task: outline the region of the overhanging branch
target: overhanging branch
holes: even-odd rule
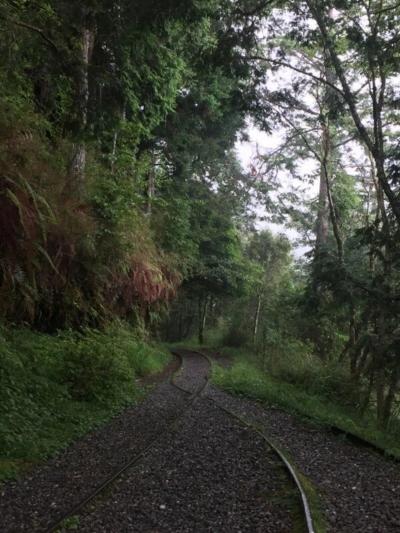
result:
[[[263,61],[269,63],[279,66],[285,67],[304,75],[313,79],[330,87],[343,97],[345,96],[343,91],[339,88],[327,80],[288,63],[283,61],[265,57],[261,56],[250,56],[249,58],[250,60]]]
[[[42,39],[46,41],[58,54],[59,50],[57,46],[53,40],[49,38],[46,34],[42,29],[32,25],[24,22],[11,19],[7,19],[8,21],[9,22],[17,26],[22,27],[29,30],[34,32],[40,35]]]

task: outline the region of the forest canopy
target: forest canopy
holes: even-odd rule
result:
[[[149,337],[177,342],[197,335],[200,344],[215,335],[229,346],[246,346],[263,358],[265,370],[287,359],[287,379],[291,380],[306,359],[312,368],[333,368],[360,413],[373,409],[381,426],[386,428],[397,412],[400,377],[400,147],[399,143],[400,7],[395,1],[373,1],[174,0],[120,1],[0,0],[0,321],[7,327],[25,327],[50,334],[66,330],[103,329],[116,320],[124,320],[145,331]],[[248,124],[280,140],[276,148],[259,151],[247,170],[238,159],[237,146],[249,136]],[[287,231],[294,228],[308,251],[301,259],[295,259]],[[281,234],[274,234],[264,220],[281,224]]]

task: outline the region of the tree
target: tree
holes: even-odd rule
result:
[[[252,236],[247,248],[247,253],[250,259],[255,262],[258,267],[261,271],[261,276],[258,280],[255,293],[256,301],[253,326],[252,337],[253,344],[256,344],[259,328],[260,321],[269,317],[262,317],[262,313],[266,311],[275,297],[279,287],[287,274],[287,270],[290,264],[290,245],[287,239],[281,236],[276,238],[269,232],[265,230],[259,233],[256,233]]]

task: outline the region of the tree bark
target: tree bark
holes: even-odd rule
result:
[[[368,387],[363,399],[360,405],[360,412],[363,417],[365,413],[367,409],[370,402],[370,400],[374,385],[374,377],[375,377],[373,372],[371,372],[369,378]]]
[[[380,427],[384,427],[384,415],[385,393],[385,383],[384,370],[383,368],[379,368],[376,374],[376,378],[375,382],[376,384],[376,398],[377,420]]]
[[[320,125],[322,130],[322,134],[319,161],[320,165],[319,186],[318,211],[316,233],[316,255],[318,256],[327,243],[329,231],[329,200],[328,196],[329,192],[329,160],[331,156],[332,148],[328,119],[326,115],[329,110],[330,100],[330,91],[328,86],[323,89],[323,95],[320,101],[319,92],[317,94],[317,99],[319,108],[320,120]],[[329,67],[327,58],[325,56],[324,65],[324,76],[330,83],[334,81],[334,77]]]
[[[339,225],[337,214],[333,198],[329,181],[329,177],[328,172],[325,172],[327,187],[327,192],[329,209],[332,226],[337,248],[339,264],[342,265],[344,257],[343,252],[343,241],[341,235],[341,231]]]
[[[323,165],[321,163],[320,169],[319,188],[318,207],[318,211],[316,229],[316,255],[318,256],[326,244],[328,239],[329,225],[329,213],[328,198],[327,181],[326,172]]]
[[[115,165],[117,157],[117,148],[119,133],[119,127],[117,127],[114,132],[113,136],[113,140],[111,158],[111,171],[113,175],[115,171]],[[126,118],[126,108],[125,103],[122,107],[121,116],[121,121],[120,125],[124,123]]]
[[[82,189],[85,177],[86,163],[87,156],[86,143],[84,137],[86,131],[88,120],[89,82],[89,68],[94,46],[95,36],[94,24],[91,15],[84,16],[85,23],[81,33],[81,51],[80,64],[77,77],[78,121],[77,141],[74,143],[73,147],[69,173],[71,178],[78,190]]]
[[[151,217],[152,211],[152,204],[155,192],[156,169],[156,158],[153,150],[151,158],[151,167],[148,175],[147,190],[147,205],[146,214]]]
[[[392,406],[398,389],[399,375],[399,369],[395,367],[392,372],[388,390],[386,397],[384,401],[382,416],[382,426],[386,429],[389,422],[392,411]]]
[[[257,301],[257,305],[255,314],[254,318],[253,333],[253,345],[255,345],[257,335],[258,331],[260,313],[261,305],[261,294],[258,294]]]
[[[198,340],[200,345],[204,344],[204,332],[206,323],[207,315],[209,301],[208,294],[203,300],[200,296],[199,299],[199,317]]]
[[[331,122],[329,114],[333,111],[333,91],[328,85],[324,92],[324,100],[322,126],[322,158],[323,176],[326,181],[326,192],[330,218],[337,248],[339,264],[342,265],[343,261],[343,242],[336,209],[332,193],[331,184],[333,177],[333,165],[334,149],[332,137],[334,133],[332,131]],[[336,79],[334,70],[332,69],[330,57],[325,53],[324,63],[325,73],[325,77],[333,86]]]

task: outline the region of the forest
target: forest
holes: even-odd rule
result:
[[[215,368],[215,383],[231,391],[266,401],[328,425],[339,426],[400,458],[400,4],[395,0],[87,0],[0,0],[0,480],[50,455],[143,395],[135,380],[161,370],[168,363],[168,346],[210,347],[235,361],[229,369]],[[240,149],[257,143],[251,162],[244,165]],[[254,134],[274,141],[264,148]]]

